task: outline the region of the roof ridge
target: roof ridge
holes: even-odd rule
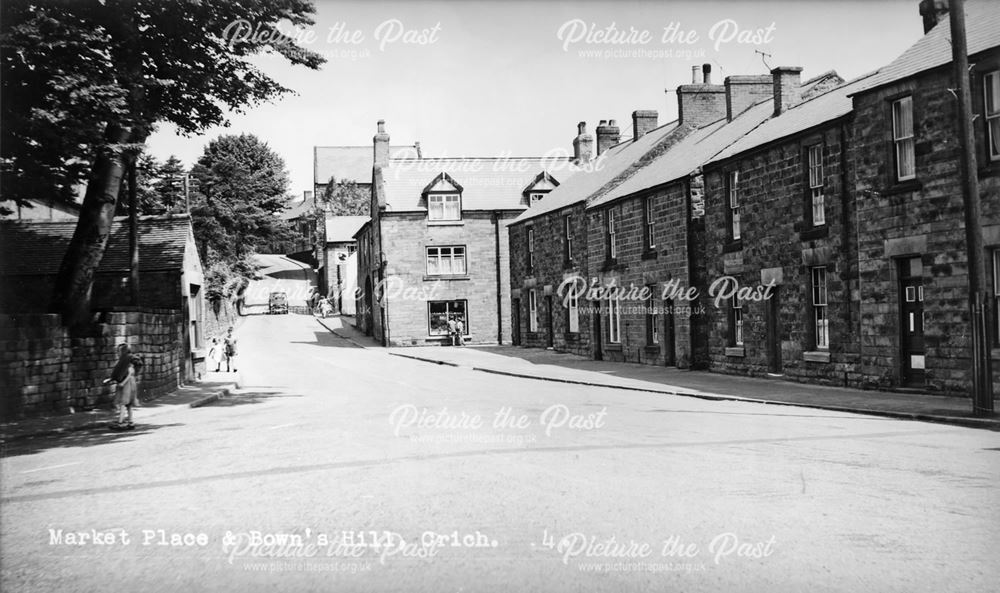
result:
[[[681,125],[668,133],[647,150],[622,171],[585,199],[588,204],[598,200],[616,187],[622,184],[633,176],[640,170],[644,168],[668,151],[680,141],[688,137],[700,128],[689,127]]]

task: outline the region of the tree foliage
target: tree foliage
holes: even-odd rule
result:
[[[265,143],[252,134],[223,135],[209,143],[191,172],[193,190],[191,211],[196,238],[203,247],[208,265],[220,261],[235,263],[244,259],[262,245],[284,239],[289,231],[277,214],[286,208],[289,180],[283,159]]]
[[[354,180],[349,180],[338,182],[331,176],[320,198],[326,211],[333,215],[342,216],[368,216],[370,212],[370,190],[359,186]]]
[[[79,222],[57,278],[53,305],[70,325],[88,318],[93,277],[103,255],[125,170],[137,156],[150,132],[158,122],[169,122],[188,135],[226,122],[226,113],[272,99],[291,91],[261,72],[249,59],[259,53],[275,53],[295,64],[317,69],[324,59],[298,45],[277,27],[311,25],[312,1],[308,0],[6,0],[2,3],[0,43],[0,117],[4,199],[22,200],[41,195],[69,198],[78,179],[88,179]]]

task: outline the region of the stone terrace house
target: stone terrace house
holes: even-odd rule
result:
[[[421,345],[447,341],[447,320],[453,316],[463,321],[465,342],[474,343],[509,343],[512,337],[504,329],[510,327],[508,242],[506,224],[568,176],[567,160],[528,158],[390,159],[389,136],[381,120],[374,140],[375,162],[372,187],[371,220],[356,235],[359,241],[359,282],[362,296],[358,305],[358,326],[387,345]]]
[[[967,392],[971,386],[967,259],[959,165],[957,110],[948,18],[926,2],[921,6],[925,19],[925,36],[854,91],[854,144],[860,277],[861,372],[867,382],[883,387],[910,386],[944,392]],[[993,311],[1000,302],[1000,10],[995,2],[971,1],[966,4],[966,23],[983,229],[988,273],[996,296]],[[993,352],[993,370],[1000,373],[1000,348]],[[1000,329],[994,328],[995,349],[1000,347]]]
[[[711,294],[704,321],[708,332],[710,369],[722,372],[755,375],[782,375],[789,379],[841,385],[859,385],[858,344],[857,267],[854,198],[850,180],[851,102],[849,96],[866,78],[846,84],[834,75],[826,78],[839,86],[829,89],[812,81],[799,85],[800,68],[775,68],[769,77],[774,93],[759,106],[767,112],[765,122],[705,164],[706,198],[705,269],[709,281],[728,276],[736,281]],[[761,301],[731,293],[737,285],[768,296]]]
[[[145,310],[172,310],[181,312],[184,326],[178,333],[182,335],[185,364],[184,377],[193,380],[197,362],[203,359],[206,315],[203,272],[188,214],[139,217],[138,223],[140,278],[140,306]],[[76,222],[0,222],[0,310],[9,315],[46,313],[57,273],[76,226]],[[93,292],[94,311],[131,311],[129,280],[130,264],[128,218],[115,218],[104,256],[95,277]]]
[[[319,281],[320,294],[331,296],[335,311],[353,313],[355,296],[353,292],[357,285],[357,260],[352,256],[357,250],[357,241],[354,236],[369,219],[367,216],[333,216],[327,215],[325,221],[324,234],[322,240],[324,247],[321,253]]]

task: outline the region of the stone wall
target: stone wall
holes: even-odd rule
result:
[[[922,263],[926,389],[946,394],[967,394],[971,387],[968,300],[968,272],[956,123],[957,116],[952,67],[947,66],[855,96],[856,141],[854,148],[859,215],[862,355],[862,371],[873,387],[892,388],[904,383],[900,324],[900,259],[918,257]],[[992,279],[992,254],[1000,247],[1000,161],[990,161],[986,148],[982,82],[984,73],[1000,69],[1000,51],[994,50],[970,57],[973,105],[982,214],[988,272]],[[901,182],[895,180],[892,141],[891,102],[905,96],[912,96],[916,178]],[[1000,377],[1000,350],[994,349],[994,374]]]
[[[509,227],[510,238],[511,304],[519,309],[517,317],[521,346],[547,348],[550,342],[548,331],[550,315],[552,319],[552,347],[556,350],[587,356],[592,355],[592,316],[588,308],[591,304],[583,299],[579,301],[579,331],[570,333],[567,307],[559,294],[559,286],[568,278],[579,276],[586,281],[588,272],[587,255],[588,224],[582,203],[549,213]],[[532,289],[536,291],[538,307],[537,314],[537,331],[529,331],[529,293]],[[572,258],[566,259],[565,216],[569,216],[573,247]],[[529,270],[528,261],[527,228],[532,228],[534,235],[534,266]]]
[[[814,130],[810,130],[706,169],[706,276],[700,290],[707,298],[705,320],[708,326],[710,368],[715,371],[760,376],[773,372],[794,380],[835,385],[862,386],[858,365],[856,256],[853,234],[853,189],[844,183],[850,174],[846,150],[851,138],[848,124],[836,121]],[[715,300],[722,290],[711,293],[711,283],[727,275],[737,280],[740,286],[758,289],[774,281],[769,300],[742,302],[744,336],[742,348],[731,343],[731,300]],[[826,269],[828,313],[830,329],[829,348],[820,348],[816,343],[812,301],[812,269],[820,267]],[[808,148],[819,144],[822,151],[825,224],[813,225],[808,192]],[[741,240],[732,242],[728,212],[727,175],[738,170],[737,191],[741,208]],[[768,343],[769,323],[776,333],[776,360],[772,359]]]
[[[186,355],[183,340],[184,320],[181,312],[172,310],[143,309],[99,314],[97,323],[80,330],[71,330],[62,326],[60,316],[51,314],[0,315],[0,392],[3,398],[4,418],[14,418],[61,414],[111,405],[113,388],[102,383],[109,375],[116,361],[116,346],[127,342],[143,359],[144,365],[138,378],[140,398],[147,399],[173,390],[178,387]]]

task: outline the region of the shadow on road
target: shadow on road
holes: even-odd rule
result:
[[[34,454],[50,449],[84,447],[109,444],[121,441],[126,442],[162,430],[184,425],[179,423],[169,424],[147,424],[138,421],[134,429],[125,431],[111,430],[108,426],[92,427],[55,435],[42,436],[19,439],[4,444],[0,456],[9,457]]]
[[[347,339],[329,331],[323,332],[314,332],[316,339],[313,341],[292,341],[291,344],[303,344],[317,346],[354,349],[362,347]]]
[[[296,394],[289,394],[277,391],[242,391],[209,403],[204,407],[231,407],[264,403],[272,399],[299,398],[304,396]]]

